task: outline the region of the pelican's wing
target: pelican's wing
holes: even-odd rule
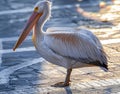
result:
[[[68,31],[71,32],[69,31],[73,32],[74,29],[69,27],[51,27],[49,28],[48,28],[46,32],[57,32],[55,31],[60,32],[64,32]]]
[[[86,36],[88,37],[92,37],[92,39],[96,45],[97,46],[101,49],[103,49],[102,45],[99,40],[91,31],[84,29],[78,28],[64,27],[52,27],[48,28],[46,32],[77,32],[82,33],[90,36]]]
[[[47,33],[44,39],[45,44],[53,51],[57,54],[61,55],[61,56],[70,58],[84,62],[84,61],[88,63],[89,62],[96,61],[100,61],[101,65],[107,65],[107,60],[105,55],[103,51],[101,50],[103,49],[99,49],[93,41],[92,38],[88,37],[88,35],[72,32],[54,32],[50,33]]]

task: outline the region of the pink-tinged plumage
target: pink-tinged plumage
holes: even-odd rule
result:
[[[59,83],[55,85],[64,86],[70,85],[69,84],[70,80],[70,75],[73,68],[77,68],[91,66],[100,66],[102,69],[107,70],[107,60],[106,55],[101,44],[99,40],[92,32],[87,30],[74,28],[66,27],[53,27],[46,30],[48,31],[44,32],[42,28],[43,28],[44,24],[49,18],[51,14],[51,2],[48,0],[46,1],[38,2],[35,6],[35,10],[33,11],[37,14],[36,15],[38,14],[39,19],[38,21],[34,21],[33,38],[33,42],[35,46],[37,51],[40,55],[42,57],[48,61],[52,63],[66,68],[67,70],[67,75],[64,83]],[[21,40],[20,42],[23,42],[22,37],[19,38],[18,43],[19,43],[19,40]],[[15,49],[21,44],[17,44],[14,48]],[[23,33],[24,36],[24,32],[26,32],[25,30]]]

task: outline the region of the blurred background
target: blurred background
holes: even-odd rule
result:
[[[99,39],[103,39],[103,40],[107,39],[111,39],[118,38],[120,37],[120,23],[119,25],[120,19],[120,1],[118,0],[66,0],[68,1],[60,0],[52,0],[53,4],[52,9],[52,14],[50,20],[45,24],[44,29],[45,30],[50,27],[56,27],[54,26],[61,27],[73,27],[89,29],[95,33]],[[21,32],[21,31],[30,15],[32,11],[34,6],[38,1],[39,0],[1,0],[0,7],[0,58],[1,56],[0,61],[1,65],[0,67],[1,71],[5,67],[6,67],[18,64],[26,60],[31,59],[38,58],[39,56],[36,52],[34,48],[31,40],[31,36],[32,32],[31,33],[23,43],[20,47],[17,52],[13,52],[12,50],[13,46]],[[118,50],[119,52],[119,48],[117,48]]]
[[[89,29],[90,30],[96,34],[99,39],[103,39],[103,40],[107,39],[111,39],[118,38],[120,37],[120,23],[119,25],[120,19],[119,20],[120,14],[120,1],[118,0],[65,0],[67,1],[61,0],[52,0],[53,5],[52,6],[52,12],[50,20],[45,24],[44,29],[45,30],[50,27],[56,27],[54,26],[61,27],[73,27]],[[33,46],[31,39],[31,36],[32,32],[18,49],[18,51],[14,52],[12,50],[13,46],[21,32],[27,20],[31,14],[32,11],[34,6],[38,1],[39,0],[1,0],[0,7],[0,58],[0,65],[1,63],[0,70],[1,70],[7,67],[18,64],[27,60],[31,60],[39,57]],[[119,50],[119,48],[120,47],[115,48],[116,46],[117,45],[113,45],[115,46],[114,48]],[[113,60],[113,59],[114,58],[110,59]]]
[[[31,36],[32,32],[31,33],[19,48],[14,53],[12,49],[14,44],[18,38],[25,24],[32,12],[34,5],[39,1],[37,0],[1,0],[0,3],[0,92],[2,91],[11,90],[19,90],[18,87],[22,90],[24,90],[26,86],[34,85],[42,83],[44,86],[48,86],[48,82],[47,81],[50,81],[58,80],[58,78],[63,79],[60,77],[57,78],[58,74],[58,72],[65,74],[65,70],[48,63],[42,62],[44,63],[38,63],[40,57],[36,51],[33,45],[31,40]],[[113,77],[120,78],[120,73],[119,69],[120,65],[120,0],[50,0],[53,2],[52,7],[52,12],[50,20],[45,24],[44,29],[45,30],[50,27],[71,27],[82,28],[90,30],[102,41],[105,51],[108,54],[109,58],[109,68],[110,72],[105,73],[101,73],[100,69],[95,69],[94,73],[91,69],[91,68],[76,70],[80,74],[73,73],[73,75],[75,75],[72,80],[74,82],[79,80],[81,82],[89,81],[93,80],[113,78]],[[104,90],[102,91],[112,91],[112,87]],[[104,93],[100,90],[101,94],[112,94],[110,93]],[[33,87],[30,89],[24,91],[27,92],[33,89]],[[51,74],[56,73],[56,78]],[[25,94],[35,94],[37,93],[23,93]],[[49,86],[53,83],[49,82]],[[116,90],[120,90],[118,86]],[[7,93],[0,93],[0,94],[9,94]],[[9,93],[12,94],[19,94],[17,93]],[[43,79],[46,80],[46,82],[43,81]],[[49,74],[46,72],[50,72]],[[92,74],[88,76],[88,74]],[[35,90],[31,91],[35,92]],[[53,79],[51,80],[48,79]],[[7,82],[7,87],[6,85]],[[114,89],[113,92],[115,91]]]
[[[101,15],[99,14],[87,14],[87,16],[90,16],[90,17],[86,18],[82,16],[85,16],[85,15],[82,15],[81,11],[82,9],[86,12],[99,13],[101,9],[101,8],[105,8],[107,6],[114,4],[113,0],[112,1],[110,0],[66,0],[68,1],[60,0],[52,0],[53,4],[52,13],[51,21],[48,22],[50,23],[46,25],[45,28],[49,26],[54,26],[58,25],[58,26],[62,25],[65,26],[69,26],[88,25],[84,23],[86,22],[85,21],[82,23],[83,20],[91,20],[91,17],[91,16],[95,15]],[[1,30],[0,35],[1,39],[3,37],[18,36],[18,33],[19,35],[21,29],[24,25],[29,16],[32,11],[34,6],[37,1],[38,0],[19,0],[21,1],[15,0],[1,0],[0,7],[0,32]],[[68,22],[65,23],[64,21],[68,21],[69,19],[70,23],[69,25]],[[106,26],[106,23],[101,23],[105,26]],[[103,20],[106,20],[108,18],[103,18]],[[99,19],[95,17],[97,21]],[[96,23],[95,24],[96,25],[101,22]],[[108,10],[107,10],[104,12],[108,12]],[[60,21],[60,18],[64,18],[62,19]],[[93,26],[94,26],[94,22],[93,21]],[[63,23],[63,24],[60,23],[64,22]],[[90,24],[89,24],[90,26],[92,25]],[[92,18],[94,18],[93,16]],[[92,23],[91,21],[90,22]]]

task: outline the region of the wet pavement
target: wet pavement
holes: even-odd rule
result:
[[[100,68],[96,67],[92,68],[84,68],[74,69],[71,76],[71,86],[64,88],[57,88],[50,86],[59,81],[63,81],[65,77],[66,73],[66,69],[52,64],[46,61],[42,58],[39,55],[36,51],[31,40],[31,33],[20,47],[13,53],[12,48],[17,39],[21,32],[21,31],[25,24],[33,9],[32,9],[36,1],[34,0],[27,0],[29,1],[21,0],[20,1],[14,0],[2,0],[0,4],[0,94],[119,94],[120,92],[120,69],[119,71],[120,65],[120,27],[119,20],[120,14],[119,7],[120,3],[112,4],[110,0],[106,0],[107,4],[107,8],[101,9],[98,7],[100,0],[86,0],[80,1],[82,0],[71,0],[67,1],[61,0],[53,1],[52,16],[50,20],[45,24],[44,31],[49,27],[55,27],[53,26],[62,27],[72,27],[89,29],[90,30],[99,37],[103,45],[105,50],[109,57],[109,72],[103,72]]]

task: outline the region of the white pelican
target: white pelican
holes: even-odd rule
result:
[[[43,27],[46,21],[47,21],[51,14],[51,2],[48,0],[45,1],[42,1],[37,3],[34,8],[34,11],[32,15],[29,19],[23,31],[23,32],[16,43],[13,49],[14,50],[19,46],[26,37],[33,27],[33,42],[35,46],[36,49],[43,58],[52,63],[63,67],[67,69],[67,73],[66,77],[65,82],[61,82],[54,85],[57,86],[68,86],[70,82],[70,78],[71,72],[73,68],[86,67],[90,65],[95,66],[99,66],[103,69],[106,70],[108,69],[107,64],[107,60],[106,55],[100,42],[96,36],[91,32],[87,30],[73,28],[61,27],[48,28],[46,32],[43,31]]]

